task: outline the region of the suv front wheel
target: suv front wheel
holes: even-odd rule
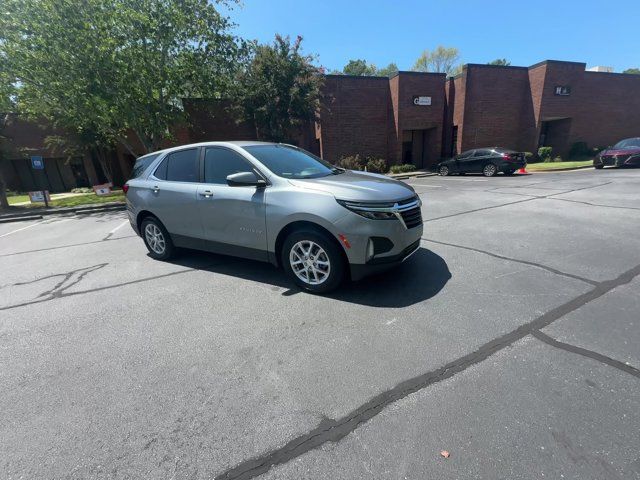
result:
[[[311,230],[300,230],[289,235],[284,243],[281,254],[281,263],[290,278],[301,288],[314,293],[325,293],[337,288],[344,278],[345,270],[345,263],[338,246],[335,242],[325,234]]]

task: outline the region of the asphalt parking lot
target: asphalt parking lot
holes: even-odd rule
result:
[[[605,169],[509,177],[427,177],[410,181],[424,201],[425,232],[421,250],[398,269],[345,287],[326,298],[299,292],[271,265],[195,252],[184,252],[169,264],[151,260],[121,212],[63,217],[0,225],[0,478],[111,479],[361,479],[639,479],[640,471],[640,170]]]

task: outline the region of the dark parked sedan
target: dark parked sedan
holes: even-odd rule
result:
[[[436,166],[436,170],[441,176],[445,176],[455,173],[461,174],[468,173],[481,173],[485,176],[490,177],[495,176],[497,173],[502,172],[507,175],[511,175],[518,169],[526,166],[526,159],[524,153],[498,147],[491,147],[465,151],[451,159],[441,162]]]
[[[600,152],[594,159],[593,164],[596,169],[601,169],[605,166],[640,166],[640,137],[621,140],[612,147],[610,147]]]

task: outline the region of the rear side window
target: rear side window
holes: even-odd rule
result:
[[[198,149],[188,149],[171,153],[163,161],[154,174],[158,179],[165,179],[169,181],[184,182],[198,182],[199,177],[198,172]]]
[[[159,155],[159,153],[143,156],[137,159],[132,170],[131,178],[136,178],[140,177],[143,173]]]
[[[237,153],[231,150],[224,148],[207,148],[205,155],[204,174],[206,183],[219,184],[227,184],[226,176],[241,172],[254,171],[253,166]]]
[[[492,153],[488,150],[476,150],[474,156],[475,157],[481,157],[490,155]]]

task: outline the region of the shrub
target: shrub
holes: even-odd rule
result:
[[[337,163],[337,166],[350,170],[363,170],[366,163],[366,159],[362,158],[357,154],[353,156],[342,157]]]
[[[523,152],[525,156],[525,159],[527,163],[535,163],[541,161],[531,152]]]
[[[591,156],[592,152],[589,148],[586,142],[580,141],[572,144],[569,151],[568,157],[571,159],[582,158]]]
[[[80,188],[75,188],[71,190],[71,193],[93,193],[93,189],[92,188],[82,187]]]
[[[545,147],[540,147],[538,150],[538,155],[543,162],[547,162],[551,161],[552,151],[552,147],[544,146]]]
[[[380,158],[376,159],[377,158],[369,158],[366,164],[367,171],[375,173],[385,173],[388,171],[388,167],[386,161]]]
[[[415,165],[409,164],[403,164],[399,165],[392,165],[390,168],[391,173],[403,173],[410,172],[416,170],[416,169]]]
[[[556,162],[561,162],[565,161],[559,156],[557,156],[551,161]]]

